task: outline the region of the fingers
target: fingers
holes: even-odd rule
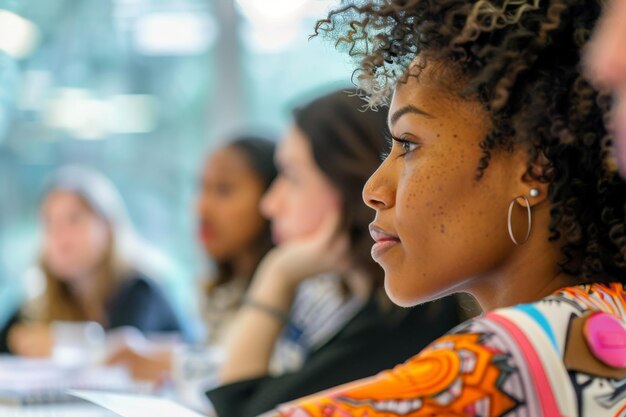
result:
[[[134,353],[128,346],[124,346],[117,349],[105,359],[104,364],[111,365],[126,364],[132,360]]]
[[[13,326],[9,333],[8,339],[9,349],[15,354],[30,357],[43,357],[50,356],[52,352],[52,334],[50,326],[38,324],[34,325],[30,324],[20,324]]]
[[[136,379],[143,377],[144,372],[143,372],[140,355],[136,354],[132,349],[127,346],[124,346],[119,348],[106,358],[104,363],[109,366],[116,365],[120,365],[126,367],[130,372],[133,378]]]

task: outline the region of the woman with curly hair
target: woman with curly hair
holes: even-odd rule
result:
[[[463,324],[402,365],[381,374],[282,406],[267,416],[319,417],[410,416],[624,416],[626,412],[626,249],[625,184],[616,174],[605,124],[611,100],[596,92],[581,73],[581,54],[601,10],[600,2],[589,0],[378,0],[370,2],[349,2],[318,24],[318,31],[335,32],[348,28],[336,38],[362,59],[358,77],[375,106],[393,90],[388,121],[393,144],[386,159],[364,188],[364,201],[377,212],[370,229],[375,242],[371,255],[385,269],[385,290],[398,305],[411,306],[457,292],[470,292],[486,311],[483,316]]]

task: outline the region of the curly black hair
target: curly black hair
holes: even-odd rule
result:
[[[594,90],[582,73],[581,57],[594,25],[602,10],[602,0],[354,0],[345,2],[316,25],[315,33],[328,35],[361,61],[354,75],[373,106],[385,103],[395,85],[411,77],[418,77],[428,63],[437,63],[437,80],[463,100],[480,100],[492,116],[493,128],[480,145],[484,155],[477,163],[477,182],[488,167],[492,153],[511,151],[523,145],[529,152],[528,175],[549,184],[551,210],[550,239],[562,241],[561,271],[585,282],[626,281],[626,229],[625,208],[626,186],[616,173],[610,137],[605,126],[611,102],[609,97]]]

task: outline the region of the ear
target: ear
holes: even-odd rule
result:
[[[546,179],[546,170],[550,163],[542,152],[538,155],[534,162],[530,160],[529,152],[519,150],[514,160],[516,176],[514,189],[517,194],[511,198],[519,196],[526,196],[532,208],[548,200],[549,183]],[[519,202],[523,207],[526,204],[520,198]]]

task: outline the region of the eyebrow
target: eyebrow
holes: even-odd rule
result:
[[[428,113],[412,105],[408,105],[401,108],[395,112],[390,116],[389,123],[390,125],[394,125],[400,118],[406,114],[416,114],[430,119],[434,119],[435,117]]]

